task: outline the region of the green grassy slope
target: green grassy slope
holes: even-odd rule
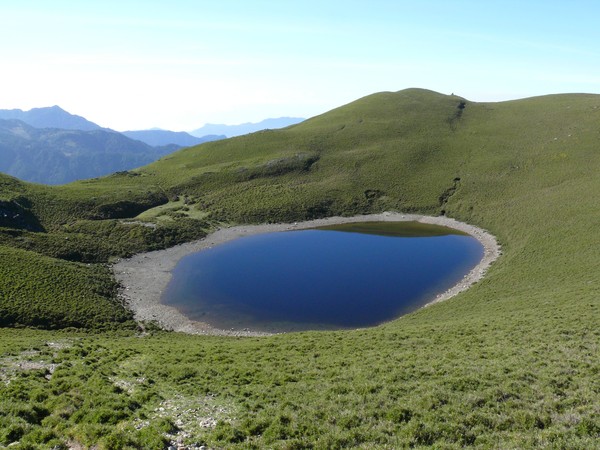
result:
[[[112,305],[109,293],[98,288],[109,281],[98,266],[54,259],[74,249],[72,260],[80,259],[89,241],[100,241],[98,261],[143,248],[164,246],[200,233],[219,223],[296,220],[324,215],[366,213],[389,209],[447,215],[488,229],[500,239],[504,253],[481,282],[459,296],[377,328],[349,332],[301,333],[258,339],[207,338],[158,333],[143,338],[99,333],[79,335],[1,329],[0,339],[7,347],[3,361],[27,357],[21,351],[37,345],[38,355],[70,370],[56,370],[49,381],[43,372],[5,372],[20,381],[0,388],[0,429],[13,431],[13,438],[0,434],[0,445],[18,436],[24,442],[58,442],[68,438],[88,444],[99,442],[106,448],[137,447],[160,448],[164,433],[181,413],[180,429],[192,429],[193,439],[224,447],[287,448],[398,447],[597,448],[600,437],[600,365],[598,355],[600,339],[600,260],[597,256],[600,179],[595,175],[600,167],[600,95],[557,95],[500,103],[475,103],[453,96],[413,89],[394,93],[375,94],[285,130],[268,131],[187,149],[130,173],[50,189],[0,177],[0,200],[5,210],[31,214],[19,229],[1,229],[2,254],[22,265],[0,278],[0,311],[11,318],[42,273],[66,273],[43,287],[46,297],[58,299],[51,308],[40,299],[37,309],[72,317],[92,303]],[[183,411],[196,404],[198,416],[216,415],[217,428],[199,428]],[[84,280],[105,303],[88,299],[84,287],[74,293],[71,279]],[[132,217],[145,209],[140,219],[156,221],[157,228],[123,223],[120,217]],[[93,312],[100,323],[114,323],[115,309]],[[54,350],[43,342],[70,338],[71,349]],[[64,411],[69,396],[75,396],[81,412]],[[153,409],[170,404],[172,415],[161,419]],[[115,412],[101,420],[93,414],[100,406]],[[126,233],[143,234],[134,246]],[[27,230],[33,224],[47,232]],[[138,421],[150,423],[136,431]],[[89,378],[88,389],[79,385]]]

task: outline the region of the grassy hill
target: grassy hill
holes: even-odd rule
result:
[[[225,448],[384,448],[421,447],[454,448],[597,448],[600,437],[600,276],[599,179],[600,96],[581,94],[554,95],[500,103],[479,103],[414,88],[396,93],[374,94],[284,130],[266,131],[182,150],[148,166],[107,177],[50,188],[0,176],[0,322],[5,326],[79,327],[79,332],[0,328],[0,400],[0,445],[18,441],[23,448],[73,442],[105,448],[163,448],[170,435]],[[455,298],[376,328],[342,332],[299,333],[256,339],[201,337],[158,332],[135,334],[129,313],[119,304],[107,264],[112,258],[193,239],[223,224],[292,221],[337,214],[348,215],[388,210],[444,214],[487,229],[498,237],[504,253],[481,282]]]

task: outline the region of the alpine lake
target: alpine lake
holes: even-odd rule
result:
[[[414,222],[359,222],[312,229],[277,232],[247,236],[183,257],[173,271],[171,280],[162,297],[162,303],[174,307],[191,319],[207,323],[216,328],[273,332],[350,329],[374,326],[397,318],[420,308],[457,283],[479,263],[484,253],[483,245],[472,236],[450,228]]]

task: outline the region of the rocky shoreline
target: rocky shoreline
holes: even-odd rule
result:
[[[305,229],[345,223],[379,221],[415,221],[449,227],[466,233],[476,238],[484,246],[484,255],[481,261],[455,286],[434,298],[426,306],[445,300],[463,291],[482,278],[490,265],[500,254],[500,248],[494,236],[482,229],[442,216],[436,217],[386,212],[381,214],[365,215],[350,217],[334,217],[303,222],[283,224],[244,225],[220,229],[200,240],[183,244],[167,249],[139,254],[127,259],[118,260],[113,266],[114,276],[121,286],[119,296],[133,312],[136,320],[157,322],[163,329],[194,334],[240,336],[263,336],[269,334],[247,330],[225,330],[214,328],[210,324],[191,320],[174,308],[161,303],[161,295],[171,279],[171,272],[182,257],[241,237],[264,233]]]

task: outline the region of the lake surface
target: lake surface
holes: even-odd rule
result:
[[[372,326],[391,320],[419,308],[461,280],[483,258],[484,248],[475,238],[449,228],[412,222],[372,222],[340,225],[325,228],[260,234],[241,238],[183,257],[173,271],[173,276],[162,297],[163,303],[174,307],[192,319],[202,321],[221,329],[246,329],[271,332],[354,328]]]

